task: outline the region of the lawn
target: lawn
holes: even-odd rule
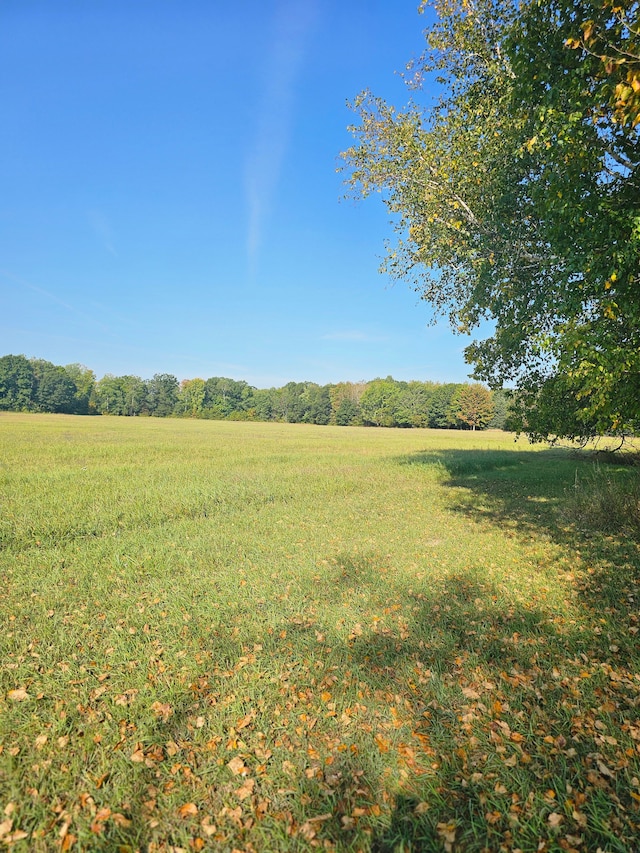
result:
[[[3,577],[0,694],[0,844],[17,851],[377,851],[630,851],[638,848],[640,809],[639,548],[629,533],[588,529],[571,510],[577,484],[590,482],[594,464],[565,450],[536,449],[506,433],[318,427],[307,425],[1,414],[0,419],[0,567]],[[629,478],[628,470],[609,467],[612,478]]]

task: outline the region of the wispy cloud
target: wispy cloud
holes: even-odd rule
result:
[[[384,336],[377,336],[356,330],[347,330],[324,334],[321,337],[322,340],[329,340],[349,342],[378,343],[389,339]]]
[[[114,245],[113,232],[110,224],[105,215],[99,210],[94,209],[88,212],[89,223],[92,229],[106,250],[115,257],[119,257]]]
[[[271,49],[265,64],[264,87],[258,113],[258,123],[255,141],[246,164],[245,177],[248,212],[247,249],[250,271],[254,271],[258,253],[262,240],[265,223],[280,176],[290,137],[296,78],[304,56],[304,42],[315,15],[315,0],[279,0],[274,19]]]
[[[101,322],[93,315],[79,309],[75,306],[61,299],[55,294],[45,289],[40,287],[21,277],[14,274],[8,270],[0,269],[0,277],[12,282],[22,288],[32,291],[45,300],[53,303],[63,308],[71,314],[79,318],[84,322],[98,327],[104,329],[108,328],[105,324]]]

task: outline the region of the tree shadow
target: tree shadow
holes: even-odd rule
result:
[[[596,528],[586,530],[572,518],[570,510],[573,495],[579,483],[593,479],[594,465],[604,466],[618,476],[638,476],[623,461],[595,462],[593,458],[564,449],[556,448],[542,451],[503,451],[457,450],[419,452],[396,458],[397,464],[423,466],[441,471],[443,484],[450,489],[449,510],[477,523],[486,524],[524,536],[543,536],[559,546],[578,563],[587,567],[587,577],[575,581],[574,586],[585,606],[593,610],[620,617],[636,612],[640,598],[640,541],[624,532],[603,531]]]
[[[543,451],[448,451],[419,453],[397,459],[398,464],[433,467],[449,492],[448,511],[522,538],[523,543],[541,539],[558,546],[558,570],[573,590],[579,620],[560,619],[552,604],[515,600],[475,569],[409,587],[389,572],[394,599],[401,603],[402,622],[389,619],[348,638],[348,657],[353,676],[371,692],[388,696],[391,705],[404,708],[405,718],[400,752],[411,755],[410,736],[420,743],[407,783],[393,794],[387,819],[371,834],[370,849],[376,853],[499,849],[504,842],[532,851],[543,841],[557,848],[552,823],[555,806],[544,801],[545,791],[566,784],[593,803],[593,819],[577,824],[569,813],[562,817],[567,831],[591,849],[626,850],[635,830],[622,816],[635,808],[627,789],[599,772],[606,743],[615,744],[629,709],[637,707],[638,691],[631,683],[638,656],[635,634],[640,596],[639,543],[627,537],[582,530],[562,513],[577,476],[586,476],[594,463],[562,450]],[[371,600],[380,596],[380,571],[388,571],[388,558],[342,554],[336,568],[335,584],[370,589]],[[342,774],[363,774],[373,789],[382,779],[374,748],[370,754],[343,757]],[[525,802],[535,803],[529,824],[515,820]],[[339,844],[341,829],[327,826],[324,838]],[[397,722],[392,719],[379,742],[383,744]],[[511,812],[502,798],[509,785]],[[629,696],[617,685],[627,678]],[[489,736],[478,746],[479,729]],[[607,730],[609,741],[597,738]],[[340,646],[336,635],[327,641]]]

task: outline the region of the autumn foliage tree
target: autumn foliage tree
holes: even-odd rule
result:
[[[452,409],[458,421],[474,430],[486,427],[494,416],[494,406],[491,392],[486,387],[479,383],[461,385],[456,392],[452,402]]]
[[[365,91],[354,101],[356,144],[344,153],[349,183],[358,196],[380,191],[394,218],[399,236],[382,266],[393,277],[410,280],[437,315],[446,315],[456,330],[468,334],[486,317],[496,321],[494,334],[467,347],[466,356],[477,378],[497,388],[506,383],[517,388],[521,423],[536,437],[571,436],[640,429],[640,143],[638,121],[638,2],[614,4],[600,0],[526,0],[519,7],[505,0],[434,0],[437,21],[426,31],[426,52],[410,66],[414,100],[401,110]],[[422,95],[422,83],[435,75],[440,83],[440,98],[430,105]],[[542,396],[547,402],[544,419],[532,417]],[[555,410],[547,405],[562,396],[570,403]]]

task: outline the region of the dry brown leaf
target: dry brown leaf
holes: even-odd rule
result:
[[[27,692],[24,688],[18,688],[9,691],[7,695],[8,699],[16,702],[25,700],[29,698],[29,694]]]
[[[248,774],[248,769],[240,757],[237,756],[232,759],[226,765],[234,775],[244,774]]]
[[[135,763],[143,763],[145,759],[144,750],[143,752],[142,745],[138,743],[134,752],[130,755],[130,760]]]
[[[572,816],[574,820],[580,827],[585,828],[587,827],[588,819],[586,814],[577,810],[572,811]]]
[[[237,789],[234,793],[240,800],[244,800],[252,795],[255,783],[253,779],[246,779],[243,783],[241,787]]]
[[[172,706],[167,703],[163,703],[156,701],[151,705],[151,709],[156,716],[165,723],[174,712]]]
[[[66,853],[66,851],[70,850],[77,841],[77,837],[71,833],[67,833],[62,840],[60,848],[61,853]]]
[[[388,752],[391,745],[390,741],[386,739],[380,734],[375,734],[375,741],[377,745],[380,752],[384,753]]]
[[[211,818],[207,815],[203,820],[201,824],[201,828],[205,835],[209,837],[213,835],[217,830],[215,823],[211,823]]]
[[[29,833],[25,831],[17,830],[10,835],[4,837],[4,842],[8,844],[12,844],[18,841],[23,840],[29,837]]]
[[[548,822],[552,828],[558,828],[563,821],[563,816],[556,812],[554,812],[548,815]]]
[[[610,778],[614,778],[615,774],[601,761],[597,759],[597,766],[599,770],[602,775]]]

